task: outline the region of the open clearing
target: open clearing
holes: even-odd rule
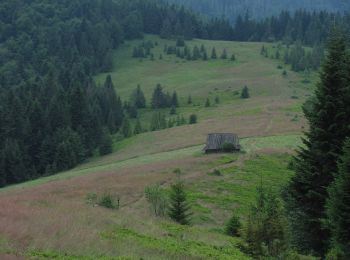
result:
[[[175,44],[147,35],[147,39],[159,42],[154,51],[156,61],[131,59],[132,47],[138,45],[140,41],[127,42],[115,55],[115,72],[111,73],[118,92],[125,101],[139,83],[147,96],[148,101],[156,84],[161,83],[167,91],[176,90],[180,98],[181,107],[177,112],[186,116],[195,112],[199,118],[199,123],[143,134],[115,143],[115,152],[105,157],[91,159],[73,170],[0,190],[0,259],[42,258],[71,259],[163,259],[250,259],[237,248],[242,239],[229,237],[223,234],[224,225],[234,210],[244,219],[254,199],[257,185],[263,180],[263,184],[277,192],[293,174],[287,167],[295,148],[301,145],[300,136],[305,125],[300,106],[311,93],[312,85],[302,83],[305,77],[315,77],[288,72],[286,79],[277,67],[281,62],[260,56],[261,43],[239,43],[196,40],[187,43],[191,46],[204,44],[209,52],[214,45],[219,56],[224,48],[236,54],[237,61],[182,61],[166,54],[162,60],[157,59],[165,44]],[[168,220],[154,217],[144,196],[144,187],[158,183],[166,189],[180,176],[173,171],[178,168],[182,169],[180,178],[185,182],[194,215],[192,227],[182,227]],[[230,155],[220,154],[204,155],[202,151],[206,137],[209,132],[234,132],[240,134],[244,152]],[[86,203],[87,195],[93,193],[100,194],[109,193],[120,198],[121,206],[120,210],[109,210]],[[243,101],[232,94],[245,85],[249,86],[252,98]],[[207,96],[213,100],[219,95],[221,102],[208,108],[203,107]],[[151,112],[146,109],[141,112],[141,119],[146,125]],[[192,95],[195,105],[185,105],[188,95]],[[223,175],[215,177],[209,173],[218,168]],[[102,82],[106,75],[98,75],[97,81]],[[264,44],[272,49],[273,44]]]

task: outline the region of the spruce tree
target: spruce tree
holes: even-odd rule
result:
[[[107,128],[102,131],[101,141],[99,149],[99,153],[101,156],[106,155],[112,153],[113,150],[112,145],[113,147],[113,142],[110,134]]]
[[[208,97],[206,100],[205,107],[210,107],[211,106],[210,101],[210,100]]]
[[[241,93],[241,97],[242,99],[246,99],[250,98],[249,90],[247,86],[245,86],[242,91]]]
[[[170,201],[169,213],[169,217],[176,222],[182,225],[189,225],[190,223],[190,216],[192,215],[190,211],[190,207],[188,203],[186,194],[184,186],[182,182],[177,182],[177,183],[171,186]]]
[[[122,129],[121,130],[124,137],[127,138],[132,136],[132,131],[130,122],[128,118],[125,118],[122,125]]]
[[[215,46],[212,50],[211,57],[211,59],[217,59],[217,56]]]
[[[235,54],[232,54],[231,59],[231,61],[235,61],[236,59],[236,58]]]
[[[193,100],[192,102],[192,98],[191,95],[189,95],[187,103],[190,105],[191,103],[192,105]]]
[[[180,106],[179,105],[177,94],[176,91],[174,91],[171,99],[171,103],[170,105],[176,108]]]
[[[139,119],[137,119],[134,130],[134,135],[136,135],[141,134],[143,130],[142,127],[141,123]]]
[[[323,65],[321,75],[321,80],[317,87],[315,100],[313,102],[311,109],[304,109],[304,114],[309,122],[310,128],[303,140],[304,144],[304,148],[300,148],[294,162],[296,174],[292,179],[287,188],[286,195],[286,199],[293,232],[294,241],[300,250],[307,252],[313,251],[321,255],[325,254],[329,240],[330,232],[322,223],[322,219],[326,218],[325,209],[325,203],[328,195],[327,189],[334,179],[333,174],[337,172],[337,162],[342,151],[342,147],[346,136],[349,136],[349,130],[347,121],[350,117],[346,112],[350,104],[345,98],[347,89],[344,83],[345,74],[345,58],[346,48],[344,37],[337,32],[333,32],[328,45],[328,56]]]
[[[221,54],[221,59],[227,59],[227,53],[226,49],[224,49],[222,55]]]
[[[335,181],[332,184],[328,190],[329,192],[329,198],[327,202],[327,212],[328,220],[327,222],[329,225],[331,233],[331,244],[332,248],[338,248],[342,253],[345,259],[350,259],[350,139],[347,140],[344,146],[344,153],[341,157],[339,164],[339,171],[336,175]]]

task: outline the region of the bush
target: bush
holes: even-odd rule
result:
[[[214,170],[212,171],[214,172],[209,173],[209,175],[220,176],[222,176],[222,174],[220,170],[216,169]]]
[[[162,188],[158,184],[156,185],[149,186],[145,188],[145,196],[147,200],[151,205],[152,211],[155,215],[155,216],[159,216],[161,217],[165,216],[167,207],[168,207],[168,200]]]
[[[241,97],[242,99],[246,99],[250,98],[249,90],[247,86],[245,86],[242,91],[241,93]]]
[[[223,144],[222,150],[225,152],[232,152],[236,149],[235,148],[234,144],[230,143],[227,143],[227,142]]]
[[[112,195],[107,193],[103,195],[102,195],[99,200],[98,203],[99,206],[111,209],[114,209],[119,207],[120,206],[116,204],[114,199]]]
[[[190,114],[189,123],[190,124],[196,124],[197,122],[197,115],[193,114],[191,116]]]
[[[226,234],[233,237],[237,237],[240,236],[240,232],[241,226],[242,226],[239,218],[235,215],[233,215],[229,221],[226,226]]]

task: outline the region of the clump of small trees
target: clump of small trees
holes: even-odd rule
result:
[[[174,221],[182,225],[189,225],[191,222],[191,216],[192,214],[190,205],[188,202],[184,184],[180,180],[171,186],[169,196],[167,196],[165,190],[160,187],[160,185],[153,185],[145,188],[145,192],[146,200],[150,203],[152,211],[154,215],[159,217],[163,217],[167,216]]]

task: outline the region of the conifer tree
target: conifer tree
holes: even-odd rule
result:
[[[210,107],[211,105],[210,100],[208,97],[206,100],[205,107]]]
[[[245,86],[242,91],[241,93],[241,97],[242,99],[246,99],[250,98],[249,90],[247,86]]]
[[[227,53],[226,49],[224,49],[222,55],[221,54],[221,59],[227,59]]]
[[[327,202],[327,212],[328,220],[327,222],[329,225],[331,233],[331,244],[332,248],[336,248],[340,250],[343,255],[344,259],[350,259],[350,139],[348,138],[344,146],[344,150],[339,163],[339,171],[336,175],[335,180],[329,188],[329,198]]]
[[[184,186],[182,182],[177,182],[177,183],[171,186],[170,200],[169,217],[173,220],[182,225],[189,225],[190,223],[190,216],[192,215],[190,211],[190,207],[188,203],[186,194]]]
[[[170,111],[170,115],[175,115],[176,113],[176,107],[174,106],[172,106]]]
[[[171,99],[171,103],[170,105],[176,108],[177,107],[179,107],[179,104],[177,95],[176,91],[174,91]]]
[[[193,60],[197,60],[200,59],[201,55],[200,51],[197,45],[195,45],[193,49],[193,53],[192,58]]]
[[[321,72],[321,81],[317,87],[315,100],[313,101],[311,109],[304,109],[304,113],[310,125],[310,129],[303,140],[305,148],[300,148],[294,162],[296,174],[292,179],[287,189],[286,195],[286,199],[293,232],[294,242],[298,245],[301,250],[306,252],[313,251],[321,255],[325,254],[329,240],[329,232],[322,223],[322,219],[325,219],[325,203],[328,195],[327,189],[334,179],[334,175],[337,171],[337,162],[342,151],[342,147],[346,136],[349,136],[348,120],[350,115],[346,113],[349,103],[346,99],[346,93],[343,91],[348,91],[344,80],[346,76],[345,67],[345,58],[346,48],[344,37],[334,30],[331,36],[328,46],[328,55]]]
[[[111,136],[108,130],[109,129],[103,129],[102,133],[100,146],[99,149],[99,154],[103,156],[104,155],[106,155],[112,153],[113,149],[112,147],[113,143]]]
[[[191,95],[189,95],[187,103],[190,105],[191,103],[192,105],[192,99]]]
[[[142,133],[143,131],[141,123],[139,119],[137,119],[134,130],[134,135],[137,135]]]
[[[231,59],[231,61],[235,61],[236,59],[236,58],[235,54],[232,54]]]
[[[217,59],[217,56],[215,46],[212,50],[211,57],[211,59]]]
[[[131,137],[133,132],[132,131],[130,122],[128,118],[125,118],[122,125],[122,130],[121,128],[122,133],[125,138]]]

